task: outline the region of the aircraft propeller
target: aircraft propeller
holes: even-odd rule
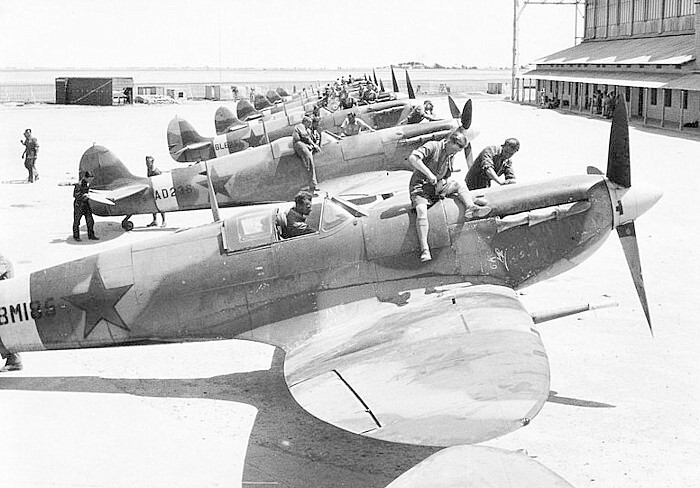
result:
[[[627,117],[627,109],[624,97],[618,93],[612,120],[606,176],[612,188],[611,194],[616,198],[614,205],[619,215],[615,220],[615,226],[620,239],[629,269],[652,336],[653,332],[647,299],[643,281],[640,257],[634,222],[635,217],[641,214],[653,205],[661,196],[661,192],[653,188],[638,185],[633,189],[631,185],[630,157],[629,146],[629,133]]]
[[[416,97],[409,76],[407,69],[405,72],[407,87],[407,91],[409,98],[409,99],[414,100]]]
[[[399,91],[399,89],[395,74],[393,67],[393,65],[391,65],[391,71],[392,81],[393,91],[396,93],[400,92]]]

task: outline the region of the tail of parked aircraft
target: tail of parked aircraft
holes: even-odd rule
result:
[[[213,155],[212,142],[212,138],[206,138],[200,135],[189,122],[176,116],[170,121],[167,131],[167,139],[169,151],[172,158],[179,162],[186,162],[210,159]]]
[[[111,189],[126,185],[131,185],[143,179],[132,174],[116,155],[103,146],[94,145],[87,149],[81,158],[79,166],[79,176],[82,177],[88,170],[94,177],[92,187],[98,189]]]
[[[259,118],[262,114],[256,110],[250,102],[246,100],[240,100],[237,105],[237,114],[238,118],[242,121],[246,121],[250,119]]]
[[[247,127],[247,123],[241,121],[229,108],[222,106],[217,109],[215,116],[215,127],[217,135],[219,135]]]

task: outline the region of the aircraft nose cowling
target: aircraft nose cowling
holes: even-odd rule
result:
[[[615,209],[615,220],[614,227],[633,221],[638,217],[643,214],[656,204],[663,194],[659,188],[651,185],[640,183],[635,183],[631,188],[615,188],[611,189],[614,200],[613,204]]]

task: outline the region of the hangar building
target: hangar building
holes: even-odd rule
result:
[[[600,94],[623,93],[626,99],[630,118],[642,120],[645,124],[682,129],[697,127],[700,113],[700,0],[585,0],[584,39],[579,45],[549,55],[535,61],[536,68],[519,76],[516,99],[529,103],[555,102],[555,106],[573,111],[595,113],[600,110]]]

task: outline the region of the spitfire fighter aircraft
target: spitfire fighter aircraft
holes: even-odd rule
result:
[[[263,102],[256,103],[255,107],[245,100],[240,100],[237,105],[237,115],[226,107],[221,107],[216,111],[215,118],[216,137],[202,137],[190,123],[178,117],[173,118],[168,126],[167,135],[169,151],[174,160],[181,162],[190,162],[211,159],[240,151],[249,147],[256,147],[287,136],[291,136],[295,125],[301,122],[304,115],[312,110],[316,103],[302,105],[300,109],[287,109],[287,103],[283,104],[284,111],[280,110],[266,114],[259,109],[274,106],[270,103],[266,107]],[[412,107],[410,102],[416,98],[407,72],[406,74],[409,98],[386,97],[376,103],[361,105],[348,109],[339,109],[332,111],[326,108],[320,108],[321,118],[319,128],[336,134],[340,134],[340,126],[351,111],[375,130],[383,129],[396,126],[403,119],[407,117]],[[258,95],[269,101],[274,99],[276,104],[283,99],[277,92],[270,90],[266,96]],[[392,70],[395,92],[398,92],[398,87]]]
[[[567,271],[589,257],[616,228],[648,318],[633,222],[662,196],[652,188],[631,184],[625,103],[620,96],[613,117],[607,173],[592,169],[589,174],[500,187],[481,191],[493,211],[483,219],[464,221],[462,205],[453,199],[442,200],[429,209],[432,262],[422,264],[408,195],[396,195],[361,209],[341,199],[327,197],[314,202],[308,222],[316,232],[283,240],[287,204],[248,208],[225,220],[101,253],[0,282],[0,349],[13,352],[234,338],[269,343],[285,351],[276,361],[284,375],[247,396],[255,399],[261,425],[250,439],[243,477],[244,485],[404,487],[572,487],[569,483],[527,456],[473,444],[500,436],[528,425],[547,401],[550,388],[549,360],[535,323],[561,316],[563,312],[531,316],[518,299],[515,290]],[[246,392],[260,383],[244,383]]]
[[[283,137],[265,145],[206,161],[195,151],[192,160],[196,164],[149,178],[133,176],[113,153],[101,146],[93,146],[84,153],[80,162],[80,174],[87,170],[94,175],[93,190],[90,194],[92,212],[99,216],[126,216],[121,225],[128,231],[134,226],[128,218],[134,214],[139,214],[208,208],[210,204],[207,188],[210,179],[221,206],[233,206],[275,201],[289,201],[300,189],[309,185],[309,177],[300,159],[293,150],[291,137]],[[318,180],[328,192],[349,187],[359,174],[413,169],[406,160],[412,151],[427,141],[441,139],[461,124],[454,119],[389,128],[342,138],[328,132],[322,133],[321,151],[313,157]],[[472,103],[469,99],[462,112],[453,114],[460,118],[462,127],[469,129],[468,139],[475,137],[471,127]],[[189,158],[193,153],[184,150],[181,157]],[[210,147],[205,147],[204,152],[209,155]]]
[[[305,112],[291,113],[285,116],[241,120],[226,107],[221,106],[215,114],[216,137],[202,137],[191,124],[183,119],[176,117],[168,124],[167,135],[169,151],[174,160],[181,162],[189,162],[215,158],[234,153],[250,147],[255,147],[292,135],[295,125],[301,122]],[[404,99],[359,106],[351,109],[340,109],[334,112],[322,109],[319,128],[339,135],[340,127],[350,112],[354,113],[374,129],[378,130],[396,126],[411,110],[410,100]]]

